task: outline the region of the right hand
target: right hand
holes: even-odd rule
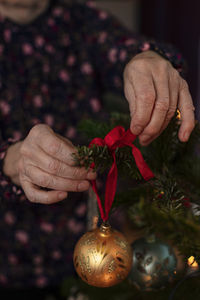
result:
[[[70,141],[65,138],[58,135],[48,126],[44,124],[38,124],[31,129],[28,135],[22,143],[19,150],[20,152],[20,158],[18,162],[18,176],[20,184],[24,191],[28,199],[32,202],[47,204],[58,202],[66,198],[69,191],[77,192],[86,191],[89,187],[89,180],[96,179],[96,173],[91,169],[87,171],[84,167],[78,167],[74,166],[74,161],[71,153],[76,153],[76,149]],[[42,188],[46,188],[50,190],[40,189]]]

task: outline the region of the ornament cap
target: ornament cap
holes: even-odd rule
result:
[[[102,223],[100,227],[100,230],[101,234],[105,235],[109,235],[112,231],[112,229],[109,223],[107,222],[109,221],[106,221]]]

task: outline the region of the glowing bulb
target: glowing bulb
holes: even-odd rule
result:
[[[181,120],[181,114],[179,110],[177,108],[177,119],[180,120]]]
[[[193,268],[198,268],[198,264],[195,260],[194,256],[192,256],[188,258],[188,265]]]

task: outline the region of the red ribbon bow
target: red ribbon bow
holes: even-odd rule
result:
[[[91,181],[93,189],[97,197],[98,204],[100,211],[103,222],[108,219],[109,212],[111,208],[114,198],[116,192],[117,180],[117,167],[115,153],[116,148],[126,146],[130,146],[132,149],[132,153],[135,159],[136,164],[141,174],[146,181],[154,177],[154,175],[144,160],[142,155],[140,151],[133,143],[137,136],[131,133],[130,129],[126,131],[122,126],[118,126],[113,129],[106,135],[104,139],[99,138],[95,138],[90,142],[89,146],[90,148],[93,144],[99,146],[107,146],[113,158],[113,163],[111,169],[110,169],[107,177],[105,193],[105,213],[102,205],[100,198],[98,194],[95,180]],[[94,164],[91,166],[94,167]]]

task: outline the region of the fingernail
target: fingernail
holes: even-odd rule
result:
[[[78,190],[81,191],[88,189],[89,185],[90,184],[86,181],[81,182],[78,186]]]
[[[150,141],[151,137],[152,136],[146,135],[142,135],[140,138],[140,142],[143,143],[147,143],[149,139]]]
[[[96,179],[96,173],[94,171],[90,171],[87,175],[87,178],[88,180],[92,180]]]
[[[138,135],[140,134],[143,128],[141,127],[143,126],[136,125],[132,127],[132,130],[133,134]]]
[[[67,198],[67,192],[60,192],[58,195],[58,199],[61,200],[63,200],[66,196]]]

